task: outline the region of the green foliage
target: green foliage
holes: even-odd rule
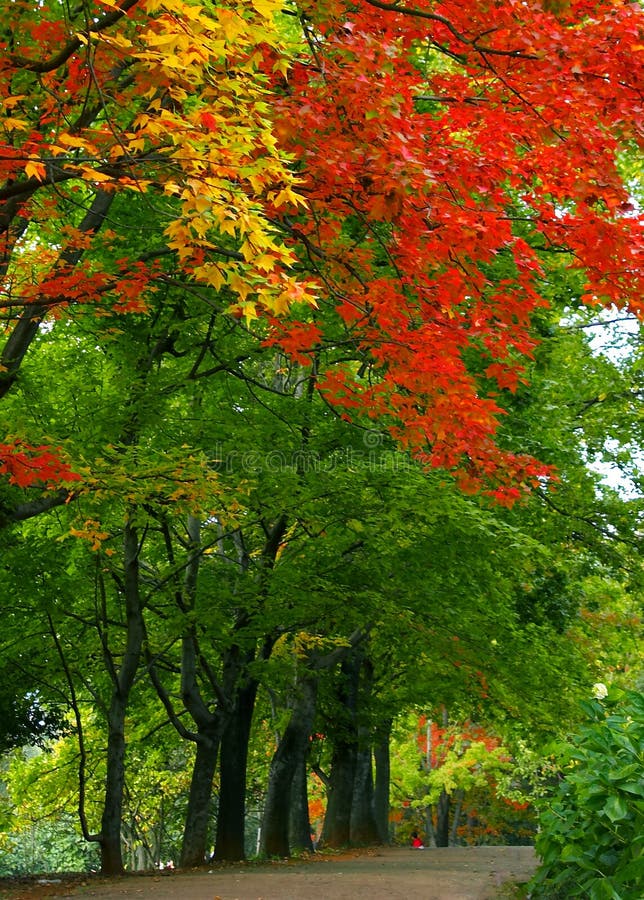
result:
[[[532,896],[542,898],[566,898],[581,897],[593,900],[640,900],[644,890],[644,740],[644,695],[638,692],[611,690],[606,698],[585,703],[584,710],[590,719],[564,749],[562,758],[564,776],[541,815],[541,832],[536,845],[542,864],[534,879]]]
[[[65,814],[55,822],[47,821],[35,821],[15,832],[3,833],[0,837],[0,876],[4,877],[43,872],[50,873],[72,871],[96,871],[99,866],[98,846],[85,842],[78,833],[78,825],[73,815]]]
[[[14,695],[0,695],[0,752],[4,752],[13,748],[25,745],[43,746],[44,742],[56,736],[66,729],[61,717],[55,712],[44,708],[37,694],[21,696],[18,689]],[[0,669],[0,678],[5,674]],[[3,684],[7,686],[7,681],[3,680]]]

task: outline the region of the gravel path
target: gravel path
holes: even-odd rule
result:
[[[93,898],[100,900],[356,900],[361,897],[370,900],[487,900],[498,896],[504,883],[527,881],[536,867],[534,852],[531,847],[472,847],[417,850],[402,848],[380,848],[359,853],[315,857],[309,861],[286,861],[273,863],[228,865],[207,870],[166,874],[142,874],[113,879],[94,878],[79,882],[32,883],[22,891],[4,893],[0,888],[0,900],[37,900],[54,897],[82,900]]]

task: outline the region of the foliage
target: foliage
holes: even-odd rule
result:
[[[77,818],[79,792],[77,735],[49,742],[45,751],[25,749],[15,751],[5,758],[6,765],[2,774],[4,818],[0,848],[5,851],[4,874],[41,871],[85,870],[99,867],[97,848],[81,838]],[[186,748],[176,743],[168,728],[151,740],[150,724],[156,710],[141,708],[138,712],[139,726],[130,730],[131,741],[128,751],[131,764],[128,768],[122,826],[128,868],[151,868],[170,859],[177,859],[188,786],[189,760]],[[84,783],[86,809],[97,821],[100,815],[100,785],[105,776],[103,733],[98,723],[86,721],[84,725],[84,748],[92,777]]]
[[[396,823],[396,840],[406,843],[413,828],[426,833],[427,814],[432,815],[434,806],[443,794],[449,797],[452,805],[451,840],[456,843],[476,844],[495,843],[519,844],[529,842],[533,837],[536,825],[534,809],[525,793],[516,792],[516,779],[521,763],[497,737],[483,727],[465,723],[444,728],[427,721],[425,716],[416,717],[408,716],[399,720],[392,752],[392,773],[394,788],[392,803],[392,817]],[[431,753],[427,752],[428,737],[431,741]],[[509,783],[514,783],[515,791],[509,789]]]
[[[310,210],[288,220],[295,245],[303,241],[302,258],[325,284],[320,310],[292,322],[276,322],[272,339],[302,363],[332,360],[335,364],[319,380],[326,397],[348,414],[378,419],[429,465],[455,472],[464,491],[487,486],[496,500],[509,504],[550,470],[499,446],[495,440],[500,418],[523,381],[537,342],[530,325],[544,307],[552,268],[562,266],[579,277],[568,302],[629,304],[641,313],[636,270],[631,263],[634,210],[615,163],[616,140],[635,138],[626,108],[637,99],[632,79],[617,74],[624,62],[598,63],[620,31],[629,46],[641,23],[633,5],[579,3],[559,7],[514,2],[494,5],[494,31],[489,31],[490,4],[441,3],[438,8],[366,0],[362,3],[304,4],[304,30],[312,53],[293,66],[288,85],[276,83],[281,142],[296,158]],[[589,86],[598,77],[611,99],[601,112]],[[589,147],[606,178],[600,183],[589,164]]]
[[[58,712],[44,708],[36,693],[20,696],[21,690],[8,679],[3,679],[4,691],[0,699],[0,753],[14,748],[31,744],[43,747],[44,743],[60,734],[66,730],[66,725]]]
[[[621,150],[638,142],[639,98],[628,59],[641,51],[637,5],[599,2],[474,4],[261,0],[201,4],[195,0],[87,0],[75,5],[14,0],[0,32],[0,319],[1,353],[0,525],[3,529],[3,672],[20,671],[19,713],[29,715],[34,691],[47,709],[77,707],[76,733],[55,746],[56,769],[35,758],[11,786],[25,823],[67,816],[83,794],[90,826],[99,825],[110,698],[124,699],[117,734],[127,739],[123,813],[112,833],[126,835],[130,864],[148,864],[177,840],[198,727],[222,724],[242,685],[259,679],[288,710],[292,659],[342,646],[354,631],[368,632],[374,684],[357,713],[365,734],[415,704],[538,736],[568,724],[589,668],[616,668],[620,649],[611,629],[635,628],[639,502],[597,496],[587,465],[609,428],[617,459],[632,472],[631,447],[637,446],[641,368],[593,359],[583,328],[596,325],[592,310],[609,304],[640,314],[632,165]],[[333,671],[321,677],[320,706],[329,742],[340,721]],[[253,800],[263,797],[267,742],[258,735],[248,769]],[[444,767],[451,786],[478,778],[474,750]],[[132,662],[127,690],[116,683],[126,656]],[[147,677],[153,673],[165,694],[159,704]],[[549,492],[554,467],[559,470],[558,494]]]
[[[11,876],[38,873],[98,871],[99,859],[96,846],[87,844],[78,833],[78,824],[74,815],[69,813],[63,813],[53,821],[35,821],[29,824],[24,824],[19,831],[7,831],[0,836],[0,876]]]
[[[542,863],[533,883],[533,897],[583,897],[592,900],[635,900],[642,896],[644,861],[644,723],[644,695],[638,692],[613,689],[604,698],[585,703],[584,708],[588,721],[562,750],[560,757],[562,778],[553,796],[545,805],[541,815],[541,832],[535,844]]]

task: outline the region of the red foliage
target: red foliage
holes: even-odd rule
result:
[[[642,316],[641,273],[635,260],[642,236],[616,163],[619,140],[641,140],[642,106],[637,64],[642,59],[642,12],[635,3],[596,2],[526,3],[521,0],[461,2],[305,2],[311,58],[295,64],[285,85],[274,75],[275,88],[283,93],[276,106],[277,132],[284,149],[294,155],[311,210],[294,221],[295,209],[278,212],[322,278],[337,321],[321,334],[319,321],[276,324],[273,339],[303,364],[320,348],[352,347],[357,363],[337,362],[318,385],[337,407],[390,422],[392,435],[429,465],[454,471],[463,490],[477,491],[484,485],[499,503],[510,505],[550,470],[533,459],[500,450],[495,439],[502,411],[499,391],[516,391],[535,345],[530,320],[545,301],[538,291],[545,251],[566,252],[570,267],[585,273],[585,303],[623,306]],[[470,363],[473,351],[483,361],[479,371]],[[503,278],[492,272],[503,259]]]
[[[446,754],[454,745],[458,741],[474,741],[483,743],[488,751],[493,750],[500,746],[500,740],[496,737],[487,733],[483,727],[467,721],[458,734],[453,728],[445,728],[433,723],[429,732],[431,739],[431,768],[437,768],[443,762]],[[428,748],[428,738],[427,717],[423,715],[418,719],[417,745],[420,753],[426,758]]]
[[[45,445],[33,447],[19,441],[12,444],[0,444],[0,475],[8,475],[9,483],[25,488],[35,484],[49,487],[79,481],[82,477],[73,471],[66,462],[61,459],[53,448]]]

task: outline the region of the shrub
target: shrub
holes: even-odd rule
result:
[[[541,831],[536,842],[536,851],[542,862],[531,884],[531,897],[549,899],[582,897],[591,900],[641,900],[644,893],[644,694],[632,691],[612,690],[605,696],[583,704],[589,720],[567,746],[563,755],[562,778],[553,796],[547,801],[540,815]]]

